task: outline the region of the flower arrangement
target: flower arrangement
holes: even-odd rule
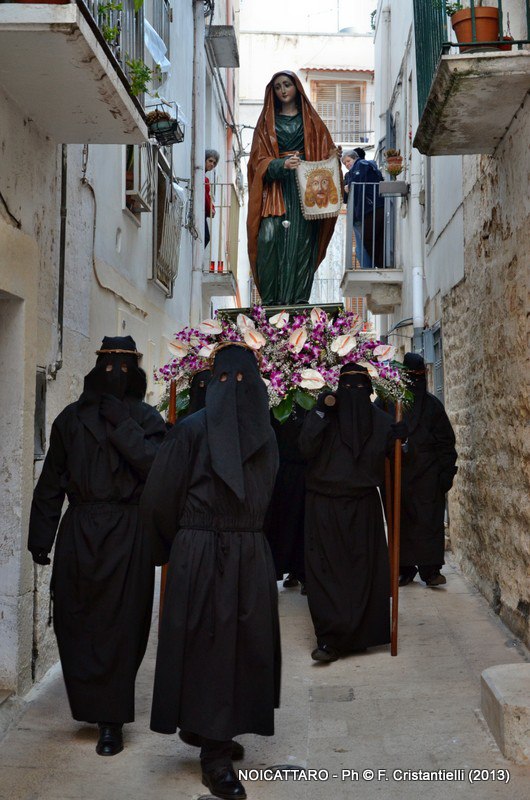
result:
[[[396,180],[396,178],[403,170],[403,157],[399,149],[389,148],[384,152],[385,168],[390,175],[392,180]]]
[[[156,382],[168,384],[176,380],[177,414],[185,411],[189,401],[189,386],[194,373],[209,366],[209,359],[217,344],[224,341],[243,342],[258,354],[261,374],[267,387],[269,403],[275,417],[282,423],[290,416],[295,403],[308,410],[313,407],[320,392],[324,389],[336,390],[341,366],[353,361],[367,368],[378,395],[391,401],[406,401],[411,396],[398,364],[393,361],[395,348],[372,338],[371,325],[363,322],[359,315],[343,311],[332,317],[319,307],[292,312],[282,311],[268,318],[263,307],[255,305],[248,316],[240,312],[235,322],[221,310],[216,318],[204,321],[194,328],[187,327],[177,332],[175,341],[170,344],[171,360],[154,371]],[[162,410],[167,407],[167,392],[160,406]]]

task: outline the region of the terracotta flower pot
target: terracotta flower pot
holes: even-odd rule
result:
[[[477,44],[481,42],[493,42],[499,40],[499,30],[498,7],[475,7],[475,21],[476,33],[475,40]],[[472,18],[470,8],[462,9],[451,16],[451,23],[456,35],[458,42],[469,42],[473,41],[472,34]],[[499,46],[495,45],[478,46],[470,45],[471,46],[460,47],[460,52],[464,52],[482,50],[499,49]]]

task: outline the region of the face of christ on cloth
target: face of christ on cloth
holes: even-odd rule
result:
[[[338,194],[331,170],[322,168],[314,171],[309,175],[304,198],[304,204],[308,207],[313,207],[316,205],[320,208],[324,208],[330,204],[338,202]]]

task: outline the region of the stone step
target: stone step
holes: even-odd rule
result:
[[[488,668],[481,673],[481,705],[483,714],[498,745],[505,757],[519,764],[530,764],[530,663],[505,664]]]

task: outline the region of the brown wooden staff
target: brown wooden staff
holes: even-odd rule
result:
[[[390,559],[391,581],[392,612],[391,617],[391,656],[397,656],[398,628],[398,603],[400,556],[400,528],[401,506],[401,468],[402,446],[401,440],[397,439],[395,443],[394,454],[393,533],[391,540]],[[398,401],[396,405],[395,419],[396,423],[402,421],[402,404]]]
[[[167,416],[167,422],[171,424],[175,424],[177,416],[176,413],[176,384],[173,379],[170,383],[169,402]],[[159,630],[162,616],[166,585],[168,564],[166,564],[162,566],[160,590],[159,609]]]

